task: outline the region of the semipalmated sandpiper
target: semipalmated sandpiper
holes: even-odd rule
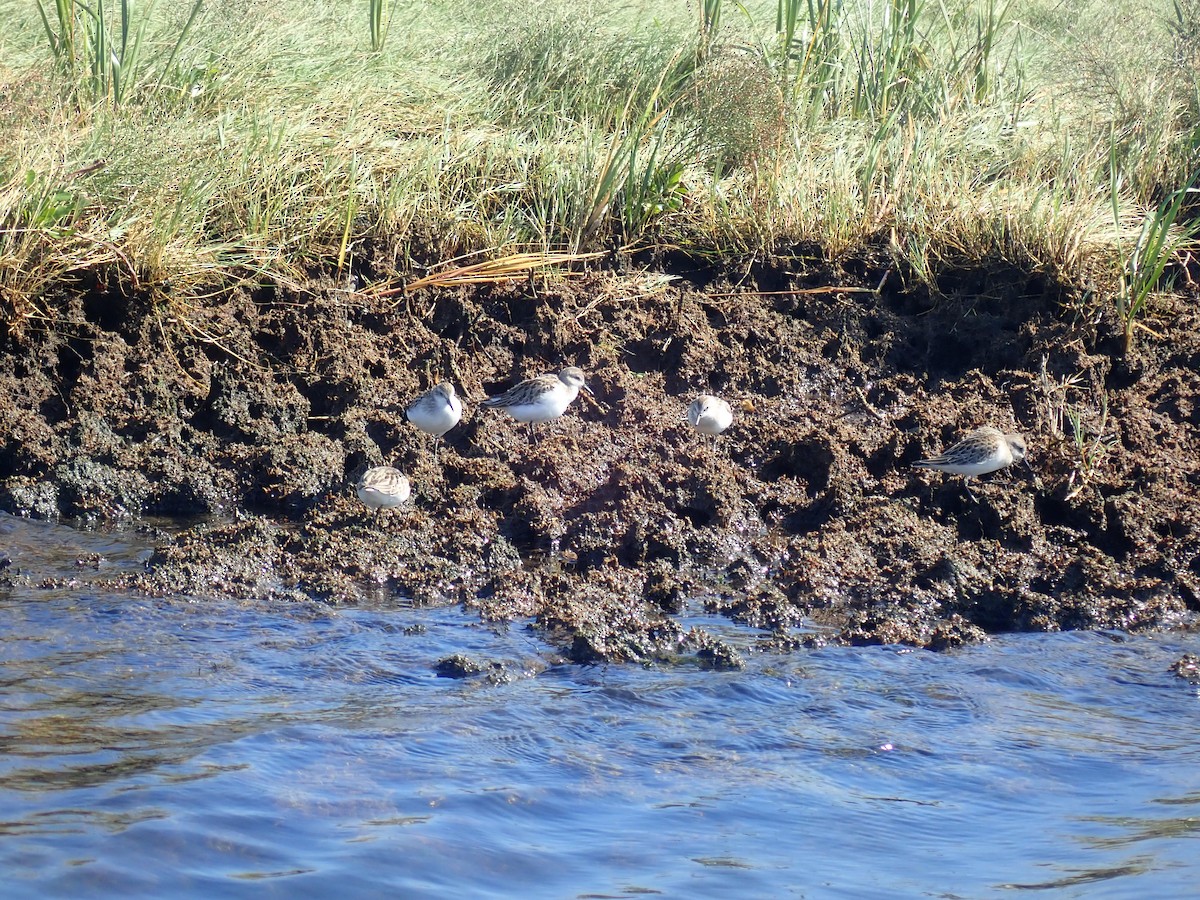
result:
[[[377,466],[365,471],[359,480],[356,487],[358,497],[367,506],[378,513],[379,509],[396,507],[404,503],[410,496],[411,486],[408,478],[396,468],[389,466]]]
[[[524,380],[500,395],[485,399],[481,405],[506,412],[516,420],[530,425],[531,435],[534,424],[549,421],[561,416],[582,390],[591,393],[585,382],[585,376],[582,370],[574,366],[565,368],[556,374],[547,374]]]
[[[983,426],[968,433],[959,441],[937,456],[912,463],[917,467],[933,469],[949,474],[964,475],[964,482],[969,482],[972,478],[997,471],[1026,458],[1026,447],[1023,436],[1013,433],[1007,434],[992,426]]]
[[[460,421],[462,416],[462,405],[451,382],[443,382],[417,397],[406,409],[406,417],[417,428],[434,436],[434,451],[436,456],[438,444],[442,437]]]
[[[696,430],[713,437],[713,445],[715,450],[717,437],[731,426],[733,419],[733,413],[729,404],[723,399],[707,394],[700,394],[690,405],[687,411],[687,419]]]

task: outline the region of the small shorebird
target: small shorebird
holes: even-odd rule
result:
[[[1013,433],[1007,434],[991,426],[983,426],[968,433],[959,441],[937,456],[912,463],[917,467],[934,469],[949,474],[964,475],[964,484],[970,494],[969,480],[975,477],[997,471],[1026,458],[1026,447],[1023,436]]]
[[[713,446],[715,451],[717,437],[731,426],[733,419],[733,413],[729,404],[723,399],[707,394],[700,394],[690,405],[687,411],[687,419],[694,428],[701,433],[713,436]]]
[[[411,486],[408,478],[396,468],[389,466],[378,466],[366,470],[358,481],[356,488],[359,499],[378,514],[379,509],[396,507],[404,503],[410,496]]]
[[[591,393],[585,382],[585,375],[581,369],[573,366],[562,369],[558,374],[547,374],[524,380],[503,393],[482,401],[483,406],[504,411],[518,421],[529,424],[532,437],[534,424],[549,421],[561,416],[582,390]]]
[[[436,457],[439,442],[442,437],[460,421],[462,416],[462,405],[451,382],[443,382],[417,397],[406,409],[406,418],[419,429],[434,436],[434,453]]]

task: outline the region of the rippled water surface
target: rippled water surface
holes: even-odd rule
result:
[[[752,653],[754,632],[703,619],[744,650],[746,671],[559,665],[528,628],[494,628],[457,609],[412,609],[394,601],[371,608],[278,607],[105,595],[81,582],[75,590],[0,590],[0,856],[7,897],[88,896],[433,896],[990,897],[1033,891],[1056,897],[1195,897],[1200,864],[1200,695],[1168,666],[1200,643],[1195,635],[1122,636],[1098,634],[1015,636],[949,655],[881,648],[833,649],[775,656]],[[150,543],[135,532],[102,535],[0,517],[0,546],[25,573],[113,572],[141,565]],[[505,665],[514,681],[438,678],[434,664],[452,652]]]

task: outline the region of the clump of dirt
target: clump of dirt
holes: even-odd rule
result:
[[[1179,297],[1165,341],[1147,337],[1136,359],[1118,360],[1114,323],[1073,316],[1065,292],[1018,272],[961,273],[938,294],[905,285],[882,261],[832,265],[798,251],[789,257],[732,272],[675,259],[630,275],[596,270],[577,277],[428,290],[400,302],[327,288],[233,292],[211,306],[178,308],[98,290],[60,298],[56,322],[7,335],[0,344],[0,506],[16,514],[101,520],[149,513],[218,517],[161,544],[144,574],[123,577],[123,587],[154,593],[351,603],[383,590],[423,603],[462,603],[488,619],[530,622],[574,661],[688,658],[701,666],[738,667],[738,652],[676,618],[691,605],[768,631],[761,645],[779,650],[818,643],[900,643],[945,650],[1007,630],[1172,626],[1200,608],[1200,336],[1195,301]],[[515,380],[570,364],[585,368],[593,393],[535,432],[476,404]],[[1032,461],[974,485],[910,466],[984,423],[1024,433]],[[439,450],[404,420],[404,405],[442,379],[456,383],[469,411]],[[415,496],[405,508],[373,514],[355,499],[351,485],[367,465],[395,464],[411,477]],[[734,403],[736,424],[715,442],[690,430],[683,411],[697,392],[717,393]],[[456,678],[480,673],[448,662]]]

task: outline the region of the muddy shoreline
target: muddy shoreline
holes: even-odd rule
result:
[[[145,573],[120,575],[121,589],[272,602],[313,600],[346,605],[382,591],[423,603],[463,603],[488,620],[528,620],[572,661],[691,658],[703,665],[736,666],[738,655],[708,634],[683,630],[673,615],[692,603],[766,630],[763,645],[777,650],[826,642],[897,643],[944,650],[1008,630],[1183,627],[1200,608],[1200,304],[1185,294],[1163,298],[1154,328],[1130,359],[1120,358],[1116,323],[1078,307],[1069,291],[1035,275],[1007,270],[953,273],[936,293],[911,284],[884,258],[830,264],[798,249],[772,261],[717,270],[687,259],[632,260],[563,277],[424,290],[399,300],[324,287],[239,289],[203,307],[132,296],[100,284],[55,298],[53,321],[25,323],[0,337],[0,509],[19,515],[105,521],[149,514],[223,517],[161,542]],[[531,442],[525,428],[476,404],[520,377],[581,365],[594,392]],[[910,467],[981,423],[1022,432],[1033,471],[1013,467],[966,493],[960,481]],[[468,411],[434,458],[430,440],[403,419],[409,399],[442,379],[455,383]],[[365,466],[395,464],[413,481],[413,500],[402,509],[371,516],[350,487]],[[702,390],[733,401],[738,419],[713,450],[682,418],[688,402]]]

